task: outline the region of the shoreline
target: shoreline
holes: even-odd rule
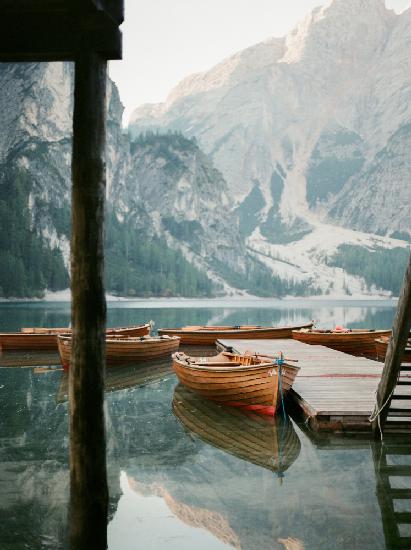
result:
[[[123,297],[106,294],[107,307],[111,307],[115,305],[127,307],[151,307],[155,308],[162,307],[287,307],[295,307],[299,305],[318,305],[322,303],[346,306],[355,305],[369,306],[374,304],[378,306],[394,306],[397,302],[399,297],[392,297],[381,295],[351,295],[321,295],[294,297],[296,296],[288,296],[280,298],[274,297],[263,297],[240,294],[209,298],[205,297]],[[0,305],[15,304],[44,304],[71,303],[71,297],[69,289],[60,292],[46,293],[44,298],[0,298]]]

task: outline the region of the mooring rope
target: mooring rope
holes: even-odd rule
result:
[[[380,437],[383,442],[383,433],[381,425],[380,415],[381,413],[390,401],[395,390],[397,385],[398,380],[400,376],[400,372],[398,372],[396,382],[392,390],[387,398],[383,404],[379,409],[378,406],[378,387],[375,393],[375,401],[376,401],[373,413],[371,415],[369,418],[369,421],[372,422],[377,419],[379,431],[380,431]]]

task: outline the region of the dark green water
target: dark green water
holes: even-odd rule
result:
[[[107,383],[108,470],[110,494],[109,550],[153,549],[208,550],[231,548],[271,550],[400,548],[397,535],[411,536],[406,512],[411,512],[411,499],[391,500],[389,488],[411,488],[411,477],[398,475],[388,478],[385,463],[411,465],[411,442],[400,439],[381,450],[381,446],[364,439],[326,436],[320,438],[295,421],[267,424],[256,418],[242,417],[189,396],[178,388],[168,360],[154,364],[109,371]],[[68,487],[67,380],[60,370],[40,372],[38,368],[0,368],[0,550],[66,548]],[[154,320],[156,327],[206,323],[231,324],[285,324],[316,319],[322,327],[342,324],[354,327],[386,328],[391,326],[394,310],[392,304],[250,303],[250,307],[200,302],[176,303],[135,303],[111,303],[108,313],[109,325],[122,325]],[[61,326],[69,322],[68,304],[0,304],[0,330],[15,330],[23,326]],[[44,363],[53,364],[48,355]]]

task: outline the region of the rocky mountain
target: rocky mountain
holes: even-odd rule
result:
[[[41,296],[45,289],[56,290],[67,288],[69,281],[70,198],[71,190],[71,147],[73,95],[73,65],[66,63],[45,63],[41,64],[2,64],[0,68],[0,122],[0,296]],[[131,171],[138,147],[131,153],[130,141],[121,128],[122,107],[116,86],[109,80],[108,85],[107,153],[107,257],[109,290],[126,294],[158,295],[163,293],[197,295],[209,295],[213,290],[213,282],[184,258],[181,251],[168,245],[163,235],[155,229],[147,207],[141,202],[133,213],[139,220],[138,232],[133,222],[124,219],[124,209],[120,200],[133,200],[139,192],[136,187],[127,186],[126,180],[132,182]],[[124,235],[130,235],[130,243],[125,243]],[[222,230],[229,236],[231,226]],[[167,280],[169,274],[175,277],[173,281]],[[123,249],[131,243],[131,251]],[[150,255],[145,253],[149,245]],[[216,202],[220,195],[216,192]],[[200,170],[202,159],[198,162]]]
[[[107,226],[106,255],[108,291],[123,295],[171,295],[204,296],[220,293],[248,293],[269,296],[322,294],[336,295],[397,294],[411,239],[410,209],[411,81],[410,43],[411,9],[399,16],[386,9],[382,0],[335,0],[325,7],[317,8],[287,37],[271,39],[238,53],[207,72],[188,77],[173,90],[164,104],[139,107],[128,130],[121,129],[122,107],[116,85],[108,81],[107,150]],[[36,64],[0,64],[0,296],[41,296],[45,289],[56,290],[69,286],[71,119],[73,103],[73,66],[67,62]]]
[[[268,271],[253,260],[246,250],[238,232],[239,220],[235,212],[227,218],[230,202],[225,181],[195,142],[177,134],[161,135],[147,134],[132,142],[121,127],[123,109],[116,86],[108,81],[107,145],[107,283],[109,291],[127,295],[206,295],[230,291],[229,277],[242,288],[248,288],[248,272],[252,266],[267,277]],[[67,288],[69,281],[70,198],[71,186],[71,122],[73,102],[73,65],[54,63],[50,64],[3,64],[0,68],[0,122],[0,296],[41,296],[45,289],[56,290]],[[253,285],[255,290],[266,293],[265,285]]]
[[[383,0],[333,0],[326,5],[315,9],[286,37],[270,39],[240,52],[206,72],[189,76],[174,89],[163,104],[141,106],[133,113],[130,128],[135,135],[147,129],[176,130],[195,137],[226,179],[234,210],[240,217],[241,231],[247,242],[249,252],[279,276],[308,283],[308,277],[315,276],[323,292],[365,292],[364,281],[358,278],[363,268],[352,269],[349,275],[337,268],[348,250],[363,250],[371,262],[371,251],[387,250],[387,258],[393,261],[392,248],[399,257],[406,257],[406,248],[411,237],[410,207],[411,203],[411,156],[410,152],[411,94],[411,8],[399,15],[386,8]]]

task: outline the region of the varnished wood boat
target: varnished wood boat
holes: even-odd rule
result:
[[[274,416],[281,400],[281,392],[284,397],[292,385],[300,367],[285,363],[279,366],[271,359],[255,355],[241,355],[225,352],[213,357],[191,357],[181,352],[173,354],[173,367],[180,382],[188,388],[211,400],[231,406],[236,406]]]
[[[278,473],[284,472],[296,459],[300,452],[301,444],[292,424],[289,420],[281,417],[269,418],[246,412],[240,409],[232,407],[226,407],[203,398],[179,384],[174,391],[173,402],[173,412],[186,429],[192,432],[209,444],[239,458]]]
[[[45,350],[45,351],[52,350],[57,350],[56,332],[47,332],[39,334],[35,333],[30,333],[28,334],[20,332],[10,332],[8,333],[0,333],[0,349],[7,350],[28,350],[32,351]]]
[[[148,335],[150,332],[150,323],[145,323],[147,324],[124,327],[111,327],[107,328],[106,333],[112,335],[116,335],[116,334],[136,337]],[[66,328],[58,327],[60,328],[32,327],[25,327],[21,329],[21,333],[28,334],[72,334],[72,328]]]
[[[57,339],[57,335],[62,333],[71,334],[71,329],[67,328],[44,328],[36,327],[34,328],[22,328],[20,332],[12,332],[0,333],[0,349],[9,350],[58,350]],[[114,335],[121,335],[138,337],[150,334],[150,324],[141,325],[128,327],[112,328],[107,329],[107,334]]]
[[[375,340],[375,347],[377,360],[384,362],[389,342],[389,336],[383,336]],[[411,363],[411,338],[409,338],[407,342],[405,350],[403,355],[402,362],[407,363]]]
[[[106,340],[106,357],[107,365],[134,363],[151,360],[160,357],[170,355],[178,349],[180,339],[176,337],[163,336],[157,337],[144,336],[139,338],[120,335],[107,335]],[[71,348],[72,340],[71,335],[57,335],[59,352],[62,365],[67,368],[70,363]]]
[[[345,329],[346,331],[325,330],[317,329],[301,329],[292,331],[292,337],[297,340],[307,344],[316,345],[322,345],[349,354],[357,356],[363,356],[375,358],[375,339],[384,336],[390,336],[392,330]]]
[[[275,339],[292,338],[292,330],[312,327],[313,323],[301,325],[286,327],[265,327],[254,325],[226,326],[186,326],[179,329],[173,329],[165,328],[157,330],[159,335],[180,336],[182,345],[213,345],[219,339]]]

